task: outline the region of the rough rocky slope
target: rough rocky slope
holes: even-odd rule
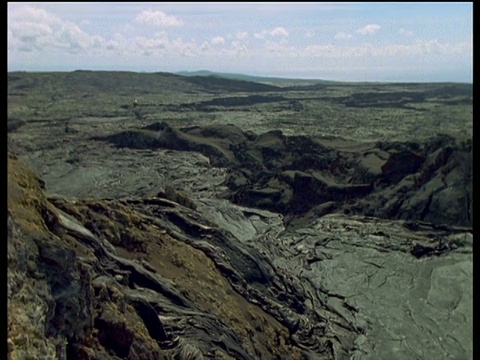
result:
[[[93,199],[66,199],[58,196],[48,197],[41,188],[42,182],[13,155],[9,153],[8,170],[8,350],[10,359],[40,358],[77,359],[164,359],[223,358],[245,359],[264,358],[298,358],[312,352],[319,358],[334,358],[347,351],[348,347],[336,348],[333,343],[351,344],[356,330],[340,320],[338,325],[305,308],[305,293],[258,252],[234,241],[232,236],[211,224],[189,208],[166,198],[101,201]]]
[[[46,184],[9,152],[8,166],[8,339],[10,359],[47,357],[63,359],[146,359],[169,358],[300,359],[395,358],[392,348],[400,359],[457,357],[468,359],[471,349],[468,334],[471,328],[471,290],[467,282],[471,276],[472,232],[464,222],[468,208],[439,209],[453,213],[462,221],[420,222],[414,211],[402,222],[342,213],[353,206],[344,197],[347,190],[363,201],[386,190],[397,196],[398,184],[413,174],[425,184],[439,174],[447,177],[457,169],[469,169],[469,144],[456,144],[454,139],[443,138],[453,149],[439,149],[428,161],[422,158],[422,149],[408,150],[408,144],[355,144],[329,139],[285,138],[279,131],[256,137],[231,126],[179,129],[156,123],[142,129],[118,133],[96,141],[99,145],[106,139],[126,148],[124,155],[110,147],[115,156],[134,154],[136,165],[130,170],[145,178],[140,163],[142,157],[172,156],[178,173],[174,181],[156,193],[113,197],[56,195],[47,191]],[[310,152],[309,160],[299,161],[286,150],[290,141]],[[89,182],[96,172],[87,166],[70,189]],[[364,164],[361,159],[382,152],[383,161]],[[402,151],[418,161],[410,167],[400,160]],[[303,179],[317,179],[318,188],[294,183]],[[184,153],[185,169],[178,168],[181,155],[168,149],[195,151]],[[102,179],[110,185],[119,172],[104,172]],[[275,192],[279,190],[292,193],[283,204]],[[319,195],[300,197],[307,188]],[[91,195],[100,195],[102,188],[92,187]],[[331,196],[325,207],[320,194]],[[343,160],[343,173],[333,165]],[[248,207],[255,200],[263,210]],[[109,162],[127,164],[127,158],[114,160]],[[425,345],[418,346],[417,337],[424,337]],[[337,208],[343,211],[318,218]],[[228,167],[229,171],[215,171],[217,166]],[[184,191],[177,190],[173,184],[183,184]],[[143,147],[144,154],[128,147]],[[249,196],[238,202],[241,191]],[[468,179],[461,179],[460,185],[468,186]],[[192,197],[196,185],[203,188]],[[389,309],[400,300],[398,310]],[[299,203],[308,208],[294,210]],[[451,298],[453,285],[458,296]],[[197,157],[200,151],[210,158]],[[450,270],[456,277],[448,279]]]

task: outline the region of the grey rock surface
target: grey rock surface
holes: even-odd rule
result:
[[[181,152],[162,149],[154,150],[117,149],[107,144],[98,144],[79,153],[79,161],[73,171],[57,177],[55,167],[61,172],[66,163],[55,162],[43,178],[51,191],[68,195],[104,198],[129,197],[156,193],[168,182],[193,196],[200,219],[231,235],[230,240],[236,239],[244,250],[233,243],[229,246],[218,242],[218,238],[211,234],[206,240],[216,254],[221,248],[230,259],[230,266],[236,280],[243,279],[256,284],[257,294],[278,295],[289,291],[276,289],[265,276],[247,272],[255,269],[257,262],[274,268],[277,275],[281,274],[298,290],[293,292],[306,297],[298,299],[309,315],[298,315],[294,323],[306,324],[312,317],[329,324],[330,340],[338,350],[345,346],[340,339],[347,333],[357,333],[356,339],[344,357],[362,359],[390,358],[395,359],[470,359],[472,351],[472,249],[473,237],[470,231],[444,232],[427,226],[426,230],[411,231],[404,221],[394,221],[362,216],[328,215],[302,224],[301,220],[293,221],[290,227],[286,228],[283,214],[236,205],[218,196],[228,191],[225,182],[228,170],[211,166],[207,157],[195,152]],[[177,223],[176,232],[187,234],[179,238],[186,242],[194,233],[186,231],[186,220],[181,221],[176,210],[162,225]],[[418,258],[411,253],[416,245],[440,249],[437,254]],[[281,310],[264,301],[264,308],[282,318]],[[297,333],[299,344],[306,339],[302,335],[301,326]],[[103,156],[92,156],[102,146]],[[250,266],[247,259],[253,251],[255,255]],[[439,243],[453,243],[451,247],[439,247]],[[108,164],[122,164],[122,170]],[[208,248],[197,244],[203,251],[208,252]],[[189,242],[193,244],[198,241],[194,236]]]

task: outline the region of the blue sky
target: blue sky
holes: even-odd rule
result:
[[[121,70],[151,72],[163,71],[168,72],[204,70],[266,76],[355,81],[410,81],[419,82],[440,81],[473,82],[473,2],[427,3],[297,2],[229,2],[225,3],[161,2],[117,2],[77,3],[9,2],[8,7],[8,71],[71,71],[79,69],[104,70]]]

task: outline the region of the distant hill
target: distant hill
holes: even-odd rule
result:
[[[175,73],[182,76],[191,77],[193,76],[198,77],[215,77],[235,80],[239,80],[273,85],[278,86],[289,86],[327,84],[334,84],[340,82],[317,79],[301,79],[287,78],[269,77],[246,75],[245,74],[229,73],[214,72],[206,70],[201,70],[197,71],[183,71]]]
[[[192,76],[187,77],[176,74],[163,72],[147,73],[116,71],[92,71],[79,70],[71,72],[8,72],[8,94],[21,93],[27,89],[44,95],[46,94],[62,92],[72,94],[91,94],[99,91],[118,95],[163,93],[168,92],[177,92],[190,93],[201,92],[206,93],[253,92],[269,92],[282,90],[276,86],[238,79],[229,79],[220,77]]]

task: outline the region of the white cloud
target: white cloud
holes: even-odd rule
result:
[[[83,30],[80,26],[72,22],[65,21],[44,10],[30,6],[23,6],[13,9],[9,12],[8,25],[8,49],[29,52],[51,51],[53,49],[59,49],[71,54],[81,53],[85,57],[90,51],[90,55],[102,53],[104,57],[121,54],[136,53],[150,55],[161,52],[171,51],[181,54],[188,54],[192,52],[192,46],[178,41],[174,43],[169,42],[166,34],[161,32],[154,35],[143,35],[129,40],[118,32],[113,34],[109,40],[99,35],[92,35]],[[180,21],[159,11],[149,12],[145,11],[136,17],[138,22],[167,26],[180,25]],[[212,41],[220,43],[222,39],[218,38]],[[124,29],[128,28],[129,24],[125,24]]]
[[[150,38],[140,37],[135,37],[135,45],[142,54],[147,55],[151,55],[161,52],[166,49],[170,45],[169,40],[165,37]]]
[[[24,7],[17,8],[8,13],[8,29],[9,33],[8,40],[8,47],[11,49],[16,49],[22,51],[32,51],[40,49],[48,43],[52,41],[53,27],[58,26],[61,22],[57,17],[52,15],[41,9],[29,6],[22,6]]]
[[[211,47],[210,46],[209,42],[205,41],[204,41],[199,48],[201,52],[205,52],[204,53],[210,50]]]
[[[289,35],[289,33],[285,28],[281,27],[277,27],[277,28],[270,30],[271,31],[264,30],[258,33],[254,33],[254,38],[259,39],[263,39],[267,37],[267,36],[274,37],[285,37]]]
[[[238,40],[232,40],[229,47],[220,47],[214,45],[223,45],[226,43],[222,37],[217,37],[209,41],[204,41],[198,49],[201,53],[201,55],[207,56],[209,58],[214,58],[218,56],[224,57],[225,56],[230,56],[234,57],[238,55],[242,55],[247,54],[249,50],[245,44]],[[195,51],[195,44],[192,43],[192,51]],[[216,41],[212,40],[216,39]],[[223,39],[223,41],[220,40]]]
[[[8,12],[8,21],[19,21],[30,22],[43,23],[52,25],[60,22],[60,19],[56,16],[42,9],[27,5],[15,8]]]
[[[44,10],[30,6],[22,6],[11,10],[13,11],[9,12],[8,27],[8,48],[12,50],[24,51],[28,52],[35,51],[40,51],[51,48],[62,49],[74,54],[86,49],[97,49],[107,45],[105,39],[98,35],[90,35],[84,31],[75,23],[62,20],[56,16]]]
[[[188,42],[184,42],[184,41],[180,39],[176,40],[172,42],[172,47],[168,49],[170,54],[177,54],[186,57],[194,57],[197,53],[198,55],[198,45],[197,47],[195,43]]]
[[[241,43],[240,41],[233,41],[231,45],[231,48],[230,55],[236,56],[237,55],[244,55],[248,53],[249,51],[246,45]]]
[[[135,18],[138,22],[157,26],[162,27],[166,27],[179,26],[183,25],[183,20],[179,19],[174,16],[168,15],[161,11],[152,11],[146,10],[138,14]]]
[[[425,41],[419,41],[409,44],[396,44],[388,45],[372,49],[372,55],[384,57],[415,56],[424,56],[429,54],[448,55],[452,55],[456,53],[460,53],[466,48],[461,43],[456,45],[452,44],[444,44],[435,39]]]
[[[254,33],[253,35],[255,39],[264,39],[267,33],[267,31],[263,30],[265,31],[263,31],[259,33]]]
[[[343,32],[340,32],[335,35],[335,39],[340,40],[344,40],[353,39],[353,36],[351,34]]]
[[[224,38],[220,36],[217,36],[213,38],[210,41],[210,43],[213,45],[223,45],[225,42],[225,38]]]
[[[267,41],[264,46],[265,50],[276,55],[280,55],[284,53],[285,51],[284,46],[281,44],[275,42]]]
[[[50,36],[53,32],[52,28],[47,24],[42,23],[19,21],[21,22],[15,22],[11,24],[10,29],[12,36],[22,41],[34,41],[40,38]]]
[[[82,30],[76,25],[72,23],[64,23],[59,31],[55,35],[56,46],[67,49],[71,53],[76,53],[82,50],[93,48],[100,48],[104,43],[104,39],[99,36],[91,36],[86,33]]]
[[[357,30],[357,32],[363,35],[366,35],[373,34],[377,32],[381,29],[381,26],[377,24],[370,24]]]
[[[399,34],[403,35],[412,36],[413,34],[413,32],[411,31],[409,31],[403,28],[400,28],[399,30]]]
[[[314,31],[310,30],[307,30],[305,34],[306,37],[308,38],[312,38],[316,35]]]
[[[302,56],[322,57],[329,58],[360,58],[364,57],[387,58],[394,58],[398,59],[412,57],[421,57],[425,58],[428,55],[435,54],[441,56],[452,56],[472,53],[473,46],[471,42],[461,42],[454,44],[442,43],[436,39],[425,41],[419,41],[409,44],[393,44],[380,46],[376,46],[368,43],[360,45],[350,46],[344,46],[328,44],[320,45],[310,45],[305,47],[305,51],[301,52]]]
[[[243,40],[247,38],[248,37],[248,33],[244,31],[245,32],[239,32],[236,34],[236,38],[240,40]]]
[[[285,28],[281,27],[278,27],[269,32],[269,35],[273,37],[277,36],[284,37],[288,36],[289,34],[289,33]]]

